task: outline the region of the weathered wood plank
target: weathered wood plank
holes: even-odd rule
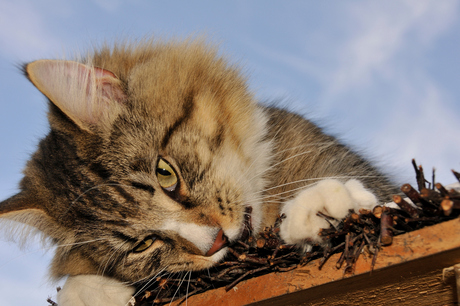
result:
[[[343,270],[337,270],[335,266],[340,254],[333,255],[319,271],[318,261],[314,261],[304,266],[289,272],[268,274],[239,283],[234,290],[227,292],[222,288],[209,291],[188,298],[187,305],[243,305],[253,303],[257,305],[392,305],[452,305],[457,303],[455,280],[453,273],[447,274],[446,282],[442,281],[442,269],[460,263],[460,218],[395,237],[391,246],[383,248],[379,253],[374,271],[370,271],[372,258],[368,256],[361,256],[357,263],[354,275],[343,275]]]

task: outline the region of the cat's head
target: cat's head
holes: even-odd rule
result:
[[[78,61],[42,60],[25,65],[26,76],[49,100],[50,132],[41,142],[25,169],[20,193],[0,203],[0,217],[4,220],[15,220],[38,229],[58,245],[50,273],[56,277],[71,274],[101,274],[132,282],[154,276],[158,273],[206,269],[221,260],[227,250],[221,248],[224,240],[234,241],[241,237],[245,226],[245,214],[252,208],[252,225],[256,231],[260,227],[262,211],[259,199],[269,158],[268,142],[265,138],[265,118],[250,94],[238,70],[219,57],[214,49],[199,42],[129,44],[106,47]]]

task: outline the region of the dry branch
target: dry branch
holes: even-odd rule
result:
[[[401,189],[408,199],[404,199],[401,195],[395,195],[393,199],[400,209],[383,206],[376,206],[373,211],[362,209],[357,212],[351,211],[347,217],[340,222],[322,213],[317,214],[331,222],[329,228],[321,229],[319,233],[325,243],[320,246],[315,244],[309,252],[303,252],[292,245],[284,244],[279,235],[279,227],[284,217],[280,215],[273,226],[264,229],[256,238],[249,236],[249,231],[243,235],[242,239],[229,247],[229,254],[224,262],[208,271],[202,272],[193,272],[189,280],[171,279],[167,277],[154,279],[148,288],[136,293],[136,306],[153,305],[163,305],[176,300],[184,300],[189,296],[215,288],[224,287],[228,291],[244,279],[272,272],[279,272],[288,271],[316,259],[320,260],[320,270],[323,265],[333,254],[341,252],[341,256],[336,264],[337,269],[343,269],[343,273],[353,273],[355,264],[359,256],[365,251],[373,257],[371,266],[374,267],[380,247],[391,244],[393,236],[458,217],[460,213],[460,193],[454,190],[448,190],[439,183],[428,183],[424,175],[423,168],[417,165],[413,159],[412,163],[415,169],[418,191],[409,184],[404,184]],[[460,174],[452,170],[453,173],[460,183]],[[54,302],[49,300],[50,305],[57,306]],[[249,226],[251,220],[245,220]]]

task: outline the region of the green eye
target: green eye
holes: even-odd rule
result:
[[[156,172],[156,173],[160,186],[168,191],[174,191],[177,185],[178,181],[177,176],[175,172],[171,166],[164,160],[160,158],[157,165]]]
[[[133,249],[133,252],[137,253],[142,252],[146,250],[152,245],[155,240],[155,238],[154,237],[150,237],[145,239],[140,243]]]

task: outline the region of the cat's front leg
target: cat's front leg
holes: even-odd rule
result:
[[[328,228],[329,224],[324,218],[317,215],[319,211],[338,220],[344,219],[352,208],[356,211],[360,208],[371,209],[378,204],[376,196],[365,188],[360,181],[353,179],[343,183],[334,179],[325,179],[312,186],[307,188],[299,193],[295,198],[286,202],[283,206],[281,211],[286,217],[282,222],[280,228],[280,236],[286,243],[293,244],[308,248],[313,243],[322,243],[322,239],[318,234],[321,228]]]
[[[75,276],[69,276],[63,288],[58,292],[58,296],[57,298],[59,306],[90,306],[94,305],[109,306],[126,306],[131,305],[130,300],[135,291],[134,287],[128,286],[114,279],[97,275],[79,275]]]

